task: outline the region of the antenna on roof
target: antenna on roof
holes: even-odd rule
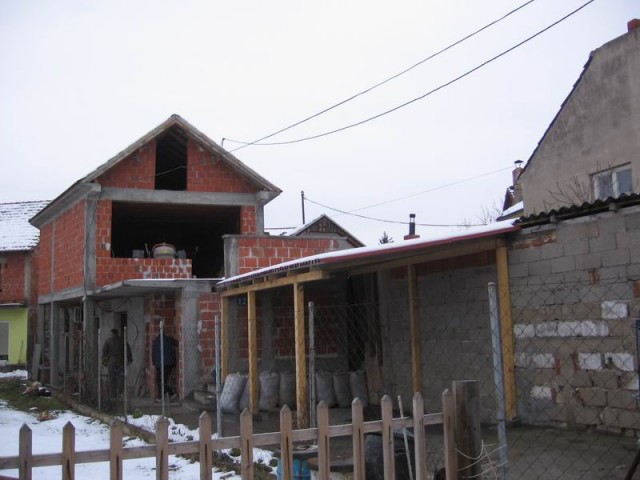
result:
[[[305,217],[305,198],[304,191],[301,191],[301,196],[302,214],[302,224],[304,225],[306,224]]]

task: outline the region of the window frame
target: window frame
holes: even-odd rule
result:
[[[623,172],[629,172],[630,177],[631,175],[631,163],[626,164],[599,171],[591,174],[591,184],[595,199],[605,199],[611,197],[616,198],[626,193],[631,193],[633,190],[633,181],[631,177],[631,185],[629,191],[620,191],[620,186],[619,175]],[[603,179],[609,182],[611,194],[604,194],[603,190]]]

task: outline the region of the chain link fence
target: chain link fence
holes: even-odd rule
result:
[[[509,286],[494,283],[495,265],[418,275],[419,292],[420,382],[427,413],[442,412],[442,392],[456,380],[478,380],[480,393],[481,441],[470,471],[459,471],[460,478],[575,479],[624,478],[638,450],[636,435],[640,430],[639,391],[637,365],[640,303],[636,285],[625,277],[599,278],[590,275],[556,283],[529,276],[512,278]],[[305,315],[305,344],[311,406],[322,400],[330,406],[330,421],[334,424],[350,422],[350,402],[357,395],[365,404],[366,420],[378,419],[380,398],[386,393],[393,398],[397,417],[403,402],[405,414],[410,411],[414,379],[406,277],[379,276],[375,301],[333,303],[317,295]],[[272,424],[261,428],[277,430],[277,412],[284,403],[295,410],[295,355],[294,314],[290,295],[258,295],[257,329],[260,378],[260,411],[266,424],[272,411]],[[235,305],[237,321],[229,334],[229,369],[238,379],[233,390],[225,382],[222,401],[228,403],[224,413],[236,413],[248,406],[246,306]],[[444,464],[441,427],[429,427],[425,454],[432,478]],[[332,458],[349,458],[350,439],[332,441]],[[404,463],[404,437],[396,437],[400,465]]]

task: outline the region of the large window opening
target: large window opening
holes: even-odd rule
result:
[[[156,146],[156,157],[155,190],[166,190],[183,191],[187,189],[187,138],[184,132],[178,127],[174,127],[158,138]]]
[[[240,234],[240,207],[161,204],[149,204],[114,202],[112,210],[112,239],[111,252],[113,257],[122,258],[144,258],[153,256],[153,246],[164,242],[175,247],[176,258],[187,258],[192,260],[193,275],[199,278],[217,278],[223,276],[224,268],[224,248],[222,236],[226,234]]]

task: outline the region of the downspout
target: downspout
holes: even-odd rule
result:
[[[54,347],[55,341],[53,331],[54,294],[55,282],[54,284],[55,256],[55,220],[52,220],[51,249],[50,281],[50,293],[49,336],[49,383],[53,386],[54,370],[54,363],[55,352]]]

